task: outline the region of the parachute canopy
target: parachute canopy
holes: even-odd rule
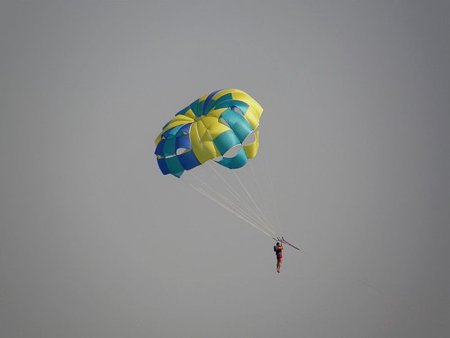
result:
[[[156,148],[155,153],[160,170],[164,175],[171,174],[177,177],[181,176],[185,170],[189,170],[202,164],[209,160],[213,160],[230,169],[240,168],[246,164],[248,160],[255,157],[258,151],[259,143],[259,122],[263,109],[258,102],[242,90],[236,89],[221,89],[213,92],[200,98],[177,113],[174,118],[165,125],[155,141]]]

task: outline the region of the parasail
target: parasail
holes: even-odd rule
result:
[[[179,178],[183,175],[181,182],[185,183],[191,188],[255,228],[270,238],[288,244],[279,234],[276,225],[280,223],[280,219],[274,222],[268,214],[279,218],[275,198],[265,199],[265,202],[272,202],[274,212],[270,212],[271,206],[258,203],[257,197],[269,196],[263,190],[263,184],[258,183],[258,176],[254,172],[254,167],[262,169],[261,165],[249,165],[249,170],[243,170],[240,174],[235,170],[227,170],[245,167],[249,159],[255,158],[258,152],[260,139],[259,132],[260,119],[263,109],[257,101],[244,91],[237,89],[220,89],[203,96],[181,110],[168,122],[164,125],[161,132],[155,140],[156,147],[155,152],[159,168],[164,175],[170,174]],[[262,179],[271,184],[271,195],[275,190],[269,174]],[[210,163],[218,163],[224,167],[218,168]],[[257,192],[252,194],[251,183]],[[239,175],[249,176],[244,178]],[[184,175],[185,170],[189,173]]]
[[[213,160],[223,166],[232,169],[241,168],[251,159],[255,157],[258,151],[259,143],[259,133],[258,126],[263,109],[259,103],[244,91],[237,89],[221,89],[213,92],[198,99],[180,111],[165,125],[155,141],[156,148],[155,153],[160,170],[164,175],[171,174],[177,177],[181,176],[185,170],[190,170],[208,161]]]

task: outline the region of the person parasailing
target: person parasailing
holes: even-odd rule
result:
[[[282,262],[283,257],[282,252],[284,248],[281,242],[277,242],[275,246],[273,248],[275,252],[277,261],[276,267],[277,273],[280,273]]]

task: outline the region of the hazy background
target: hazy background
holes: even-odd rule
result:
[[[450,3],[446,1],[69,1],[21,1],[2,1],[0,7],[0,336],[5,338],[200,337],[298,337],[315,338],[448,337],[450,333]],[[264,106],[260,157],[268,160],[276,188],[259,197],[264,201],[277,198],[284,235],[306,251],[300,254],[287,248],[282,274],[276,274],[271,240],[171,177],[161,176],[155,160],[153,140],[174,113],[205,93],[225,87],[243,88]]]

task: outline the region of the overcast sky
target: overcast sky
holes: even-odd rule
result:
[[[119,1],[6,1],[0,3],[0,336],[10,338],[212,337],[399,338],[448,337],[450,333],[450,3],[446,1]],[[197,98],[216,89],[233,87],[247,91],[263,106],[259,157],[240,170],[245,175],[254,169],[261,188],[253,192],[285,237],[302,248],[302,252],[286,249],[282,274],[276,274],[272,240],[199,194],[181,180],[161,174],[155,161],[153,140],[173,114]]]

